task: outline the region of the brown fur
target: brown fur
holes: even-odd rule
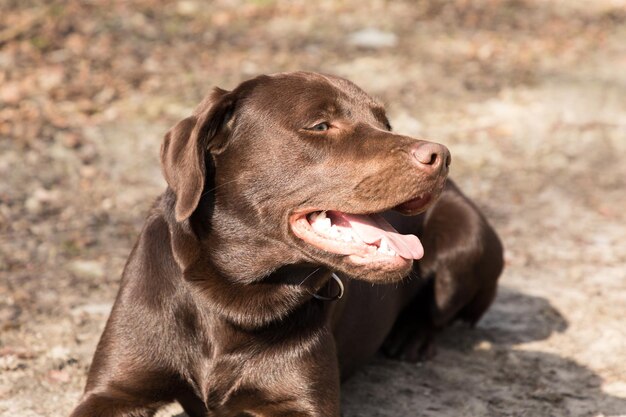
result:
[[[440,199],[425,215],[402,217],[393,213],[386,214],[400,232],[419,234],[425,246],[425,258],[410,269],[395,272],[382,265],[355,267],[343,258],[305,244],[292,233],[287,222],[294,210],[325,208],[354,213],[383,212],[426,191],[436,196],[444,187],[449,159],[446,148],[392,133],[382,106],[349,81],[313,73],[293,73],[259,77],[245,82],[230,92],[217,89],[200,104],[192,116],[178,123],[166,136],[160,154],[168,189],[155,203],[126,265],[118,297],[93,359],[84,396],[72,416],[151,416],[163,404],[178,400],[190,416],[339,416],[339,383],[375,353],[386,342],[388,353],[414,360],[423,353],[434,331],[458,317],[476,322],[492,301],[502,265],[502,249],[497,237],[476,208],[449,182]],[[322,301],[312,296],[336,291],[329,280],[332,271],[340,273],[346,283],[346,295],[337,302]],[[335,127],[322,135],[305,129],[321,120],[330,120]],[[433,160],[426,164],[416,163],[411,151],[432,152]]]

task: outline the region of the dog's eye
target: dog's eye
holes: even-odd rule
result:
[[[308,130],[320,132],[329,130],[330,126],[327,122],[321,122],[323,123],[319,123],[307,129]]]

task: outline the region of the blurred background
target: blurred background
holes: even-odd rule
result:
[[[497,301],[476,330],[454,325],[440,337],[437,357],[418,366],[378,358],[343,387],[344,416],[626,416],[626,5],[625,0],[520,0],[316,1],[292,0],[68,1],[0,0],[0,415],[5,417],[66,416],[78,401],[92,354],[117,291],[121,270],[153,200],[164,188],[157,155],[164,132],[189,112],[214,85],[229,89],[257,74],[304,69],[343,75],[386,103],[394,130],[445,143],[453,154],[452,177],[484,211],[505,242],[507,263]],[[174,406],[160,415],[177,415],[181,411]]]

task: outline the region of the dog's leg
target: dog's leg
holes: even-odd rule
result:
[[[496,295],[497,279],[501,270],[501,252],[497,249],[496,254],[484,253],[479,256],[474,256],[469,253],[459,253],[457,257],[440,262],[435,272],[430,275],[427,283],[398,319],[383,349],[388,356],[412,362],[428,359],[435,355],[434,338],[438,332],[456,319],[464,320],[474,326],[491,304]]]
[[[190,390],[186,390],[181,392],[177,397],[177,402],[181,405],[188,417],[207,417],[209,413],[203,401],[198,397]]]
[[[497,286],[494,279],[493,285],[482,288],[474,297],[457,315],[459,319],[468,323],[473,327],[474,327],[493,302],[497,292]]]
[[[273,367],[267,369],[267,373],[280,372],[282,378],[274,385],[265,388],[261,402],[252,406],[239,408],[244,412],[256,417],[340,417],[340,385],[339,366],[335,344],[332,334],[328,331],[320,340],[316,346],[285,368],[280,364],[272,362]]]
[[[474,281],[473,273],[463,268],[456,269],[447,265],[442,265],[428,280],[428,282],[400,315],[394,327],[383,348],[384,353],[393,358],[414,362],[430,359],[435,355],[435,349],[434,340],[437,333],[467,308],[468,315],[475,312],[478,319],[489,305],[493,297],[482,297],[480,292],[475,295],[471,286],[462,285],[466,280]],[[482,301],[488,299],[488,303],[480,305],[478,303],[472,304],[474,299]]]
[[[155,402],[111,391],[105,391],[96,393],[86,393],[77,407],[70,416],[73,417],[152,417],[160,407],[161,407],[169,402]]]
[[[431,279],[419,291],[410,303],[399,315],[390,333],[387,337],[382,347],[383,354],[391,358],[415,362],[430,356],[428,348],[433,345],[429,342],[432,340],[434,330],[429,319],[429,309],[430,303],[433,297],[433,280]]]
[[[330,413],[321,409],[327,407],[320,405],[320,409],[312,410],[293,409],[289,406],[283,407],[273,404],[272,406],[256,409],[253,411],[248,411],[247,414],[242,414],[241,417],[251,415],[255,417],[340,417],[339,411],[330,411]]]
[[[426,359],[434,354],[433,340],[437,332],[458,318],[475,325],[490,305],[495,296],[498,278],[503,268],[503,249],[498,236],[470,200],[450,181],[439,201],[427,212],[420,235],[425,255],[419,265],[419,275],[428,281],[399,317],[383,349],[391,357],[414,361]],[[413,226],[405,220],[403,231],[416,233],[420,231],[417,223]]]
[[[244,415],[251,415],[257,417],[341,417],[340,410],[339,393],[340,389],[339,378],[335,371],[336,378],[328,379],[322,376],[311,386],[304,390],[300,387],[292,386],[293,392],[289,394],[295,398],[287,400],[267,403],[246,409]]]
[[[98,360],[106,357],[105,361],[94,361],[88,380],[87,388],[79,404],[72,413],[70,417],[151,417],[163,406],[175,401],[175,394],[181,391],[179,379],[167,373],[157,371],[139,370],[137,362],[125,361],[118,363],[110,360],[111,356],[120,357],[116,355],[97,356]]]

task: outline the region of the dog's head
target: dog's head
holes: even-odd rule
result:
[[[181,121],[166,135],[161,153],[164,176],[176,197],[175,218],[177,222],[189,222],[216,266],[242,280],[259,278],[284,265],[293,264],[320,265],[358,278],[379,282],[387,282],[404,277],[423,250],[416,236],[399,234],[380,216],[381,212],[393,209],[408,215],[420,214],[439,196],[447,176],[451,156],[444,146],[392,133],[383,107],[354,84],[338,77],[299,72],[257,77],[243,83],[231,91],[216,89],[198,106],[193,115]]]

